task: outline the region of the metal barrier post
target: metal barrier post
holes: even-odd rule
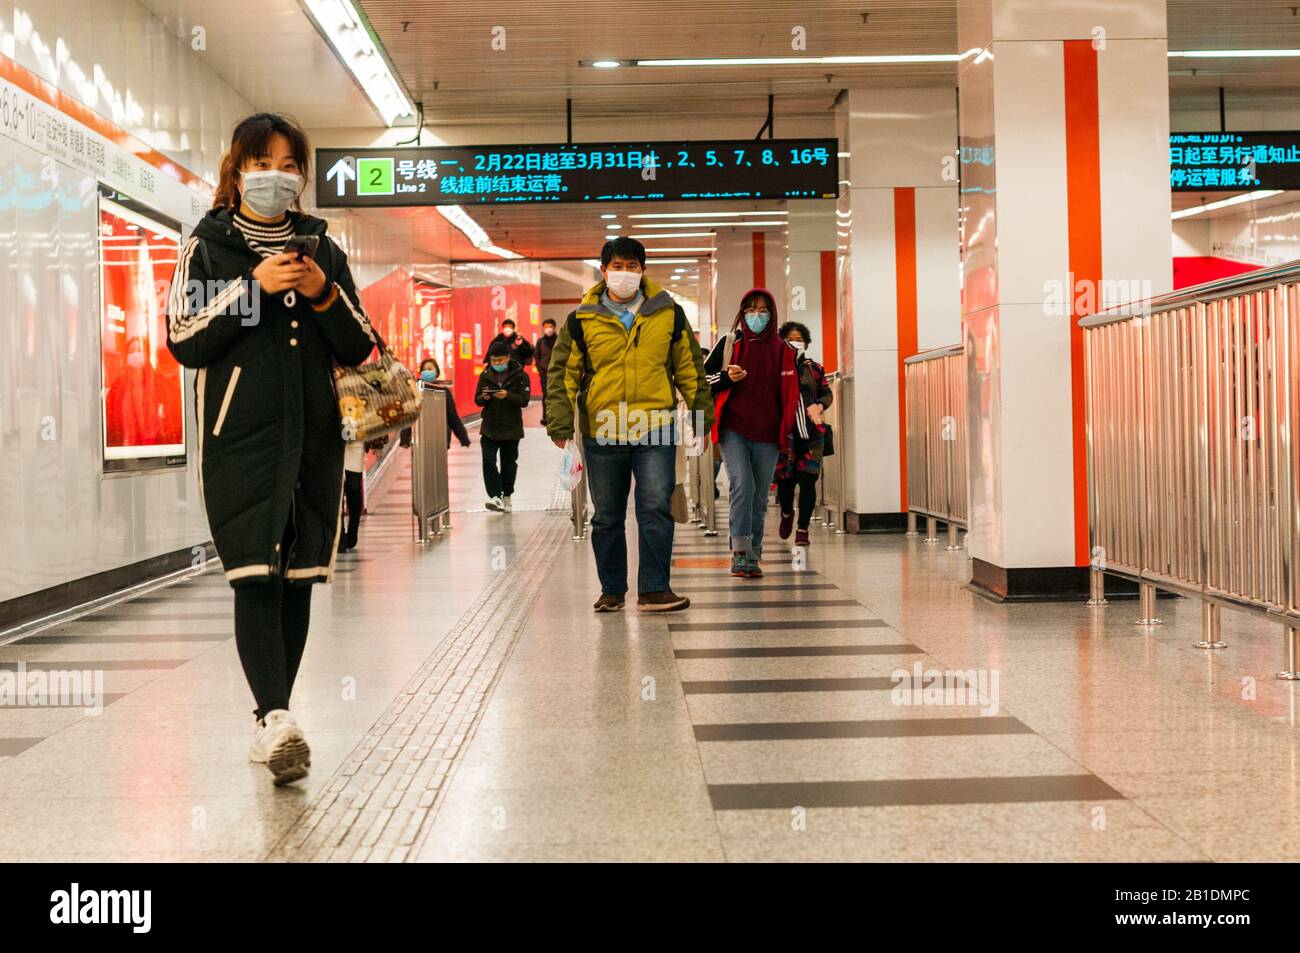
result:
[[[1090,586],[1090,595],[1087,605],[1092,606],[1103,606],[1108,605],[1105,595],[1105,575],[1103,570],[1095,566],[1090,568],[1089,576]]]
[[[937,521],[935,517],[927,515],[926,520],[926,535],[923,542],[930,543],[935,543],[938,541],[937,530]]]
[[[446,391],[440,388],[423,388],[420,415],[412,428],[412,508],[416,541],[422,544],[443,533],[450,525],[446,401],[449,397]]]
[[[584,467],[580,481],[571,492],[571,508],[572,540],[583,540],[587,538],[587,475]]]
[[[1148,582],[1142,581],[1139,585],[1140,609],[1140,618],[1133,624],[1151,626],[1162,624],[1162,620],[1156,615],[1156,597],[1157,591],[1155,586]]]
[[[716,449],[709,434],[705,433],[699,436],[701,451],[697,457],[700,485],[700,499],[703,509],[701,524],[706,537],[714,537],[718,536],[717,525],[717,502],[715,493],[716,483],[714,472],[714,456]]]
[[[907,530],[905,535],[909,537],[914,537],[920,535],[917,528],[917,514],[913,511],[909,510],[907,514]]]
[[[1195,647],[1206,649],[1224,648],[1226,644],[1220,638],[1220,622],[1221,608],[1218,604],[1205,600],[1202,605],[1203,637],[1200,642],[1194,643]]]
[[[955,523],[949,521],[948,526],[948,544],[947,549],[951,551],[958,550],[962,548],[959,542],[959,529]]]
[[[1283,631],[1284,659],[1285,670],[1278,673],[1277,678],[1287,680],[1300,680],[1300,666],[1297,659],[1297,635],[1300,630],[1295,626],[1284,622]]]

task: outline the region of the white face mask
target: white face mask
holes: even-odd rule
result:
[[[241,197],[255,213],[268,218],[276,218],[284,214],[298,197],[302,190],[305,181],[301,175],[273,170],[260,170],[242,173]]]
[[[802,341],[790,341],[789,344],[801,353],[805,351],[806,347],[806,343]]]
[[[605,275],[607,288],[612,294],[621,299],[627,299],[633,296],[639,287],[641,279],[641,274],[627,271],[608,271]]]

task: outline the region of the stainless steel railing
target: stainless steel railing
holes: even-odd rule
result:
[[[927,351],[905,359],[908,535],[917,536],[917,516],[925,516],[927,525],[926,543],[938,542],[937,524],[943,521],[948,527],[948,549],[960,549],[958,529],[967,527],[969,516],[965,366],[964,347],[959,344]]]
[[[717,511],[715,465],[717,449],[712,442],[710,433],[697,434],[695,440],[684,444],[686,471],[685,485],[689,515],[689,522],[696,525],[709,537],[717,536]],[[678,402],[678,432],[685,440],[691,417],[684,402]]]
[[[845,533],[844,516],[846,509],[844,487],[844,461],[848,453],[848,435],[841,422],[845,417],[843,403],[844,383],[839,372],[832,372],[825,377],[832,393],[830,406],[826,409],[823,420],[831,427],[834,450],[831,456],[822,458],[819,479],[818,505],[825,511],[824,524],[835,527],[837,534]]]
[[[1094,604],[1104,604],[1104,573],[1136,579],[1141,593],[1140,625],[1158,625],[1155,598],[1158,588],[1202,599],[1202,648],[1220,648],[1220,609],[1225,606],[1264,614],[1283,625],[1285,667],[1278,677],[1300,679],[1297,649],[1300,610],[1295,573],[1300,536],[1300,441],[1300,392],[1296,364],[1300,356],[1300,262],[1190,288],[1082,320],[1086,355],[1089,510]]]
[[[417,542],[425,543],[435,536],[441,536],[450,526],[450,507],[446,400],[450,397],[445,389],[424,387],[422,393],[420,416],[413,428],[412,457],[412,508]]]

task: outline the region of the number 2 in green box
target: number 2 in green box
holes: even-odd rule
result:
[[[394,158],[388,158],[362,158],[357,161],[358,183],[358,195],[394,195]]]

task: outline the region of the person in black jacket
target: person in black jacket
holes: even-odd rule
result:
[[[546,394],[546,380],[551,358],[557,339],[557,325],[555,319],[547,318],[542,321],[542,335],[537,341],[534,351],[542,395]],[[543,401],[541,422],[544,427],[546,423],[545,402]]]
[[[511,498],[516,480],[519,441],[524,437],[523,410],[529,403],[531,395],[530,381],[522,365],[510,356],[510,346],[504,341],[494,341],[488,348],[488,365],[478,379],[474,401],[482,409],[480,443],[482,451],[484,481],[488,496],[486,506],[490,511],[511,512]]]
[[[309,628],[311,584],[331,581],[338,547],[345,444],[334,380],[334,365],[357,365],[365,361],[378,341],[360,301],[343,251],[326,235],[326,222],[298,212],[298,199],[309,173],[310,146],[301,128],[278,114],[258,113],[237,123],[221,167],[214,204],[180,251],[168,305],[168,347],[182,365],[195,369],[201,492],[216,550],[234,594],[236,648],[258,708],[250,760],[267,764],[277,785],[306,776],[311,752],[287,707]],[[314,255],[285,250],[286,245],[315,239]]]
[[[492,345],[501,342],[507,343],[509,356],[525,367],[532,362],[534,355],[534,347],[521,335],[517,333],[514,321],[507,317],[501,324],[501,331],[489,343],[489,354]],[[485,354],[485,364],[489,356]]]
[[[435,358],[427,357],[421,362],[419,376],[424,389],[439,389],[446,392],[447,445],[450,449],[453,433],[463,447],[469,447],[471,442],[464,424],[457,411],[452,390],[441,381],[440,368]],[[403,446],[410,446],[410,427],[402,431]]]

